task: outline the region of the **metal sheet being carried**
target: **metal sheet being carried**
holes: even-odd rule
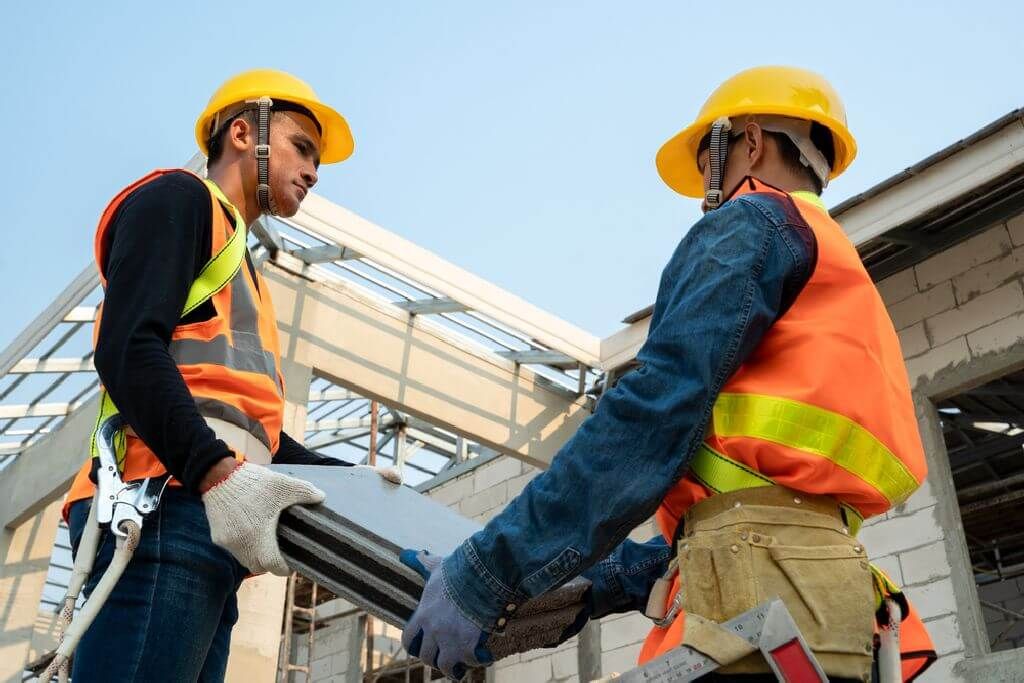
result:
[[[283,512],[278,528],[278,542],[290,567],[364,610],[401,629],[416,609],[424,582],[418,574],[400,562],[399,555],[404,548],[427,551],[445,557],[482,526],[411,489],[386,482],[369,468],[271,465],[274,470],[312,482],[326,493],[326,500],[318,506],[294,506]],[[518,605],[500,633],[489,634],[486,646],[496,659],[540,647],[551,647],[561,642],[562,635],[581,613],[590,581],[579,577],[551,591]]]
[[[312,482],[326,493],[325,501],[319,506],[290,508],[282,514],[278,535],[282,551],[292,568],[369,612],[398,627],[402,627],[415,608],[424,585],[420,576],[399,561],[399,552],[405,548],[422,549],[441,556],[449,554],[465,539],[480,529],[480,525],[409,488],[388,483],[370,468],[297,465],[272,465],[271,469]]]

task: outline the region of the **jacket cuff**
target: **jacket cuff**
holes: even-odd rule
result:
[[[505,621],[526,598],[521,595],[517,595],[489,570],[481,559],[471,539],[464,542],[444,560],[442,574],[447,592],[462,613],[484,631],[492,633],[502,631]]]

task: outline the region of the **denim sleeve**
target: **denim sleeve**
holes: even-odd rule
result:
[[[637,525],[650,517],[686,468],[702,437],[718,392],[795,295],[791,292],[794,282],[802,288],[812,267],[807,247],[787,224],[786,212],[770,205],[774,200],[745,195],[705,215],[681,241],[662,273],[648,337],[638,354],[639,368],[627,374],[600,400],[595,411],[555,456],[549,469],[538,476],[499,514],[446,558],[444,568],[453,597],[465,615],[486,630],[492,630],[499,616],[524,600],[543,593],[586,570],[611,553]]]
[[[614,613],[642,611],[646,608],[647,598],[656,580],[665,574],[672,554],[672,549],[663,537],[656,536],[643,544],[626,539],[606,557],[581,574],[592,582],[589,599],[590,618],[595,619]]]

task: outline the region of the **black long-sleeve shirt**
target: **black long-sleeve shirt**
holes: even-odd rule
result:
[[[106,234],[106,262],[99,264],[107,279],[102,319],[96,346],[95,365],[102,383],[124,418],[175,478],[193,492],[212,465],[233,454],[227,445],[216,437],[199,412],[168,348],[175,326],[207,320],[216,314],[209,300],[182,318],[181,313],[189,290],[201,269],[211,258],[212,214],[208,190],[196,176],[182,172],[163,175],[130,193],[118,209]],[[278,463],[340,465],[350,464],[310,451],[283,432],[273,460]],[[254,270],[247,251],[246,266]]]

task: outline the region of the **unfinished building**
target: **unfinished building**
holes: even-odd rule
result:
[[[322,198],[311,194],[294,220],[262,220],[253,232],[253,251],[272,289],[279,317],[287,392],[286,430],[305,433],[307,446],[350,460],[402,467],[407,484],[477,521],[488,521],[540,471],[585,418],[607,377],[627,367],[646,335],[649,311],[632,315],[620,331],[601,340]],[[861,252],[899,331],[931,471],[926,482],[905,504],[867,523],[859,536],[877,563],[906,588],[932,633],[941,658],[921,680],[1024,680],[1024,581],[1024,235],[1024,111],[1018,110],[831,210]],[[63,495],[86,454],[86,439],[95,415],[96,376],[91,363],[91,324],[101,292],[91,264],[0,356],[0,680],[23,680],[26,666],[53,644],[54,608],[67,580],[70,555],[58,513]],[[361,681],[430,680],[432,673],[400,652],[398,632],[307,580],[262,576],[242,585],[228,680]],[[542,650],[501,661],[485,675],[495,681],[583,681],[631,668],[650,623],[635,613],[606,618],[555,650]],[[633,536],[646,539],[656,531],[646,523]]]

